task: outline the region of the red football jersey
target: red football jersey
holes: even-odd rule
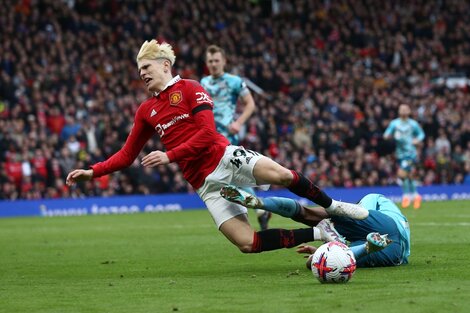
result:
[[[139,107],[136,113],[133,127],[123,147],[106,161],[93,165],[94,177],[98,177],[130,166],[151,136],[157,133],[165,147],[170,162],[177,162],[186,180],[196,189],[202,186],[206,177],[217,167],[229,143],[227,139],[216,131],[214,119],[212,111],[213,107],[213,100],[197,81],[182,79],[177,76],[171,80],[163,91],[143,102]]]

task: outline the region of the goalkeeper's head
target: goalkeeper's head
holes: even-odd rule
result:
[[[172,78],[172,66],[174,63],[176,58],[172,46],[167,43],[163,43],[159,44],[155,39],[150,41],[145,41],[142,45],[136,59],[140,78],[143,80],[149,91],[154,92],[160,92]]]

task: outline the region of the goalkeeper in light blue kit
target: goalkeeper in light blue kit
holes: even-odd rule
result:
[[[327,242],[332,241],[338,241],[344,243],[350,242],[349,246],[354,254],[358,267],[376,267],[395,266],[408,263],[408,259],[410,255],[410,228],[407,220],[400,210],[391,200],[380,194],[368,194],[359,201],[359,205],[368,210],[369,214],[367,218],[360,220],[337,216],[330,216],[322,207],[306,208],[293,199],[278,197],[259,198],[255,195],[249,194],[236,186],[228,185],[222,188],[221,194],[226,200],[243,205],[248,208],[255,209],[260,208],[280,215],[313,227],[314,240]],[[300,253],[313,254],[316,250],[316,246],[302,245],[296,251]],[[306,265],[309,266],[309,260]]]
[[[417,122],[409,117],[411,112],[409,106],[405,104],[401,104],[399,108],[399,118],[392,120],[384,133],[384,138],[387,139],[393,138],[396,144],[396,157],[399,167],[398,174],[402,187],[403,192],[402,207],[407,208],[413,200],[413,208],[418,209],[421,205],[422,197],[418,194],[415,181],[413,175],[415,163],[417,162],[417,152],[416,145],[420,143],[425,137],[423,130]]]
[[[217,131],[226,137],[232,145],[239,145],[239,132],[244,124],[253,113],[255,109],[255,105],[254,100],[249,90],[241,77],[224,72],[224,68],[226,64],[226,58],[225,51],[221,48],[215,45],[211,45],[206,50],[206,65],[211,75],[202,78],[201,83],[203,87],[210,95],[214,102],[214,107],[213,112],[216,125]],[[257,210],[258,221],[260,225],[261,230],[267,229],[271,213],[261,210]],[[240,116],[236,116],[236,109],[238,100],[245,106]],[[253,188],[247,188],[247,192],[254,193]]]
[[[369,210],[369,216],[364,220],[353,220],[348,218],[336,217],[331,217],[331,220],[336,230],[350,242],[350,247],[356,258],[358,267],[371,267],[392,266],[396,265],[407,264],[410,253],[410,231],[409,224],[406,218],[399,209],[391,200],[380,194],[368,194],[360,200],[359,205]],[[386,234],[385,238],[380,238],[376,235],[369,235],[374,232],[381,234]],[[379,242],[384,239],[388,242]],[[382,246],[384,249],[378,252]]]

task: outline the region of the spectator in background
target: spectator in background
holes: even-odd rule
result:
[[[25,147],[30,155],[39,149],[57,159],[66,142],[59,137],[65,125],[65,116],[71,116],[83,127],[84,138],[77,137],[82,147],[74,156],[77,168],[108,157],[124,142],[138,104],[148,96],[142,89],[137,73],[128,69],[134,68],[132,47],[146,39],[157,37],[173,43],[181,58],[174,66],[175,73],[188,73],[197,80],[205,75],[203,46],[217,41],[231,57],[230,72],[246,77],[265,90],[263,96],[253,93],[258,112],[247,121],[247,135],[240,144],[268,155],[271,149],[275,161],[287,165],[292,155],[298,154],[300,171],[321,178],[323,186],[395,185],[396,171],[390,145],[377,136],[385,130],[387,121],[393,119],[400,103],[409,103],[412,108],[411,116],[421,124],[427,137],[423,150],[436,141],[440,127],[444,129],[453,154],[459,144],[468,156],[470,135],[469,86],[452,89],[436,84],[434,80],[445,73],[460,72],[470,77],[468,13],[470,4],[464,1],[397,1],[393,2],[368,0],[347,2],[297,1],[279,0],[279,10],[272,11],[261,2],[243,1],[179,1],[170,3],[163,1],[62,1],[46,2],[4,0],[1,5],[5,9],[0,20],[0,157],[0,168],[5,168],[10,152]],[[418,164],[418,179],[427,184],[441,183],[443,176],[448,183],[460,183],[469,174],[470,160],[438,168],[435,156],[436,167],[427,166],[422,158]],[[88,188],[83,184],[71,189],[70,197],[124,191],[117,176],[111,176],[109,189]],[[169,191],[167,185],[173,185],[176,172],[171,168],[153,175],[154,182],[147,192],[153,193]],[[378,161],[374,166],[380,177],[372,181],[363,175],[367,163],[354,160],[365,155],[354,150],[359,144],[367,154],[374,154]],[[97,142],[106,143],[96,148],[88,139],[85,124],[94,125]],[[319,134],[334,132],[332,147],[325,148]],[[161,149],[161,143],[154,139],[144,148],[146,152]],[[334,167],[342,169],[344,180],[333,180],[331,172]],[[309,137],[312,149],[306,152],[297,144]],[[157,14],[149,18],[140,12],[158,12],[165,4],[165,14]],[[27,196],[47,197],[34,187]],[[17,187],[12,197],[26,198]],[[29,114],[35,116],[35,123],[28,119]],[[330,166],[319,166],[324,161]]]

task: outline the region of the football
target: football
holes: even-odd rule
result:
[[[311,269],[314,276],[322,283],[346,283],[351,279],[356,269],[356,261],[352,251],[346,245],[339,242],[334,241],[323,244],[315,252],[311,260]]]

